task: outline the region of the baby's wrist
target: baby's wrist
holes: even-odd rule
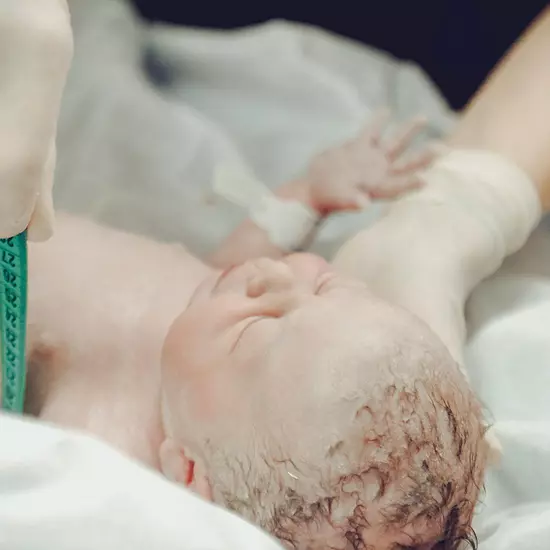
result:
[[[276,190],[275,195],[279,198],[283,200],[295,201],[299,202],[314,212],[320,219],[325,217],[328,213],[321,206],[318,201],[316,201],[313,187],[307,178],[299,178],[282,185]]]
[[[297,201],[315,210],[312,199],[311,187],[306,178],[299,178],[283,184],[275,190],[275,195],[282,200],[292,200]]]
[[[284,197],[271,195],[266,195],[249,211],[250,220],[266,232],[270,242],[286,254],[305,249],[313,236],[322,218],[311,208],[306,204],[300,201],[297,196]]]
[[[283,252],[288,253],[303,249],[315,233],[318,225],[323,219],[314,203],[309,182],[303,179],[297,179],[281,186],[274,192],[261,182],[255,178],[231,167],[223,166],[216,170],[213,186],[214,191],[221,196],[247,209],[249,220],[265,232],[269,241]]]
[[[271,197],[267,196],[249,212],[250,219],[259,227],[266,231],[270,242],[286,253],[294,252],[306,248],[314,236],[319,225],[323,221],[324,215],[316,206],[310,183],[305,179],[296,179],[279,187]]]

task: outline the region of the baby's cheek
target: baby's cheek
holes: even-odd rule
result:
[[[202,368],[207,362],[207,355],[210,348],[207,344],[209,332],[204,313],[200,311],[196,312],[192,309],[183,312],[172,324],[165,338],[163,346],[161,363],[163,381],[179,385],[188,380],[194,373]]]
[[[235,391],[235,381],[228,377],[229,365],[218,366],[223,357],[216,357],[212,344],[200,334],[202,328],[207,329],[198,317],[182,315],[173,324],[165,340],[162,357],[162,387],[171,419],[174,424],[181,425],[188,422],[199,423],[215,423],[227,418],[227,413],[238,408],[239,400]]]
[[[168,422],[167,432],[177,439],[189,443],[193,443],[195,437],[216,442],[222,441],[229,437],[239,439],[239,431],[246,430],[249,425],[250,416],[247,411],[245,402],[241,399],[235,399],[235,394],[231,387],[227,388],[217,381],[206,381],[200,380],[187,387],[190,391],[180,392],[172,386],[165,394],[165,406],[167,413],[165,417]],[[174,397],[179,394],[180,398]]]

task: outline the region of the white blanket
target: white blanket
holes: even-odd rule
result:
[[[379,106],[390,105],[398,121],[421,112],[432,121],[424,139],[441,137],[450,129],[454,116],[420,69],[376,51],[316,29],[280,21],[233,32],[217,32],[185,28],[147,27],[136,19],[123,0],[71,0],[76,37],[76,56],[65,98],[60,127],[58,169],[56,187],[57,207],[91,215],[109,224],[167,240],[179,240],[201,255],[213,249],[243,217],[244,213],[213,197],[210,191],[211,172],[218,161],[239,162],[273,187],[298,174],[315,151],[351,136]],[[468,306],[470,337],[467,358],[473,382],[493,418],[505,450],[502,465],[487,476],[487,491],[476,522],[482,550],[533,550],[550,548],[550,474],[544,463],[550,460],[550,400],[546,398],[546,387],[550,388],[550,338],[544,333],[550,321],[550,230],[543,225],[522,252],[510,260],[498,274],[477,289]],[[348,233],[374,219],[376,209],[365,214],[340,216],[324,228],[314,248],[328,257]]]

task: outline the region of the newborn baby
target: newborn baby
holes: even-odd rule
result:
[[[61,425],[88,430],[181,483],[268,529],[291,548],[455,549],[461,540],[471,538],[471,522],[489,452],[480,406],[459,367],[463,304],[468,291],[526,239],[540,213],[536,192],[517,169],[501,186],[479,163],[474,175],[460,172],[453,152],[446,153],[423,173],[424,188],[392,205],[382,222],[350,239],[332,265],[310,254],[286,255],[268,243],[264,232],[248,220],[212,260],[222,271],[195,259],[182,248],[103,228],[87,221],[60,215],[55,237],[47,244],[30,246],[29,357],[27,412]],[[365,197],[391,196],[420,184],[410,173],[428,163],[428,155],[400,168],[397,162],[408,136],[387,147],[380,144],[378,132],[370,131],[315,160],[304,178],[281,188],[280,197],[303,201],[321,214],[359,206]],[[362,159],[372,150],[381,169],[375,179]],[[490,167],[509,166],[500,158],[489,158]],[[382,184],[393,178],[396,183],[389,191]]]

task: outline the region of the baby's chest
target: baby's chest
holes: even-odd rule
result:
[[[101,340],[90,339],[87,344],[85,339],[64,341],[52,339],[36,340],[29,354],[26,411],[47,421],[66,427],[87,431],[99,437],[119,449],[152,466],[157,466],[157,451],[162,439],[159,407],[160,377],[160,348],[145,337],[137,341],[126,334],[120,333],[107,336]]]

